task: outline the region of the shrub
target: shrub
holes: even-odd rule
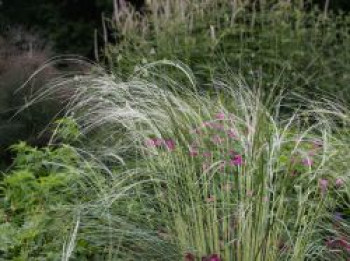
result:
[[[166,63],[150,64],[139,69],[154,82],[135,77],[130,82],[123,82],[110,75],[86,75],[57,84],[53,88],[75,88],[74,95],[66,112],[73,117],[90,143],[82,148],[92,151],[101,162],[96,163],[110,170],[112,188],[100,180],[101,175],[95,174],[96,179],[91,188],[97,189],[96,199],[108,213],[108,222],[104,223],[103,217],[94,220],[81,218],[79,226],[90,229],[76,233],[112,259],[116,257],[161,260],[213,258],[225,260],[304,260],[344,258],[348,255],[348,221],[343,218],[335,218],[337,208],[349,205],[349,175],[346,167],[348,149],[339,124],[348,125],[348,112],[335,103],[307,100],[308,106],[288,117],[282,116],[278,113],[285,104],[282,96],[267,103],[259,89],[250,89],[243,81],[236,77],[236,83],[215,82],[217,94],[212,96],[200,94],[188,68],[167,61],[182,72],[190,83],[186,86],[177,83],[173,78],[153,72],[154,66],[166,67]],[[132,226],[125,225],[120,235],[115,225],[119,223],[121,206],[128,210],[124,215]],[[85,215],[101,212],[101,206],[89,202]],[[131,198],[124,201],[125,195]]]

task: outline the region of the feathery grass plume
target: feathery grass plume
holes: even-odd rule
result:
[[[327,240],[331,237],[349,238],[346,220],[341,221],[343,229],[339,230],[332,228],[332,213],[342,204],[349,206],[349,173],[346,169],[348,150],[339,123],[348,124],[348,114],[345,109],[330,102],[315,102],[307,100],[309,106],[296,111],[288,117],[283,117],[278,113],[283,105],[284,96],[269,100],[271,104],[266,104],[260,89],[251,89],[240,78],[234,83],[215,82],[217,93],[213,95],[204,95],[199,92],[191,72],[185,66],[167,61],[140,67],[137,73],[127,81],[122,81],[110,74],[88,74],[56,83],[49,92],[69,87],[73,94],[68,104],[67,112],[77,123],[90,142],[89,147],[98,152],[97,170],[100,163],[108,174],[110,182],[103,181],[98,173],[89,188],[97,190],[95,203],[85,204],[86,217],[82,214],[80,223],[83,231],[78,236],[108,250],[110,260],[120,256],[153,256],[153,260],[172,260],[176,257],[191,258],[215,258],[223,260],[311,260],[323,257],[330,261],[335,255]],[[156,66],[165,67],[169,64],[184,74],[180,85],[173,77],[157,73]],[[129,211],[124,219],[120,217],[121,206]],[[340,255],[347,255],[345,242]],[[189,88],[183,80],[188,77]]]

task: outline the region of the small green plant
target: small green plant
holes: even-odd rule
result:
[[[78,175],[73,169],[77,162],[77,156],[71,148],[64,146],[57,148],[45,148],[40,150],[29,146],[22,142],[11,147],[16,155],[11,172],[4,175],[1,182],[1,195],[0,199],[1,205],[0,230],[2,231],[0,245],[0,256],[8,260],[20,258],[16,260],[29,260],[33,258],[41,256],[46,259],[55,259],[59,258],[59,252],[65,235],[69,232],[70,226],[67,222],[72,219],[72,211],[68,209],[63,210],[62,206],[70,202],[74,202],[80,198],[72,189],[77,182]],[[71,166],[70,169],[63,166]]]

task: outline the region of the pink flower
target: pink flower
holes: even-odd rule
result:
[[[165,145],[168,150],[171,151],[175,149],[175,141],[171,139],[167,139],[169,140],[165,140]]]
[[[154,139],[148,139],[145,141],[145,145],[148,147],[155,147]]]
[[[308,166],[309,167],[313,165],[313,160],[308,157],[302,160],[302,164],[305,166]]]
[[[216,120],[217,119],[220,120],[224,120],[225,118],[225,114],[222,112],[218,113],[215,115]]]
[[[344,185],[344,180],[341,178],[337,178],[335,183],[338,188]]]
[[[158,138],[153,138],[154,145],[157,146],[157,147],[162,145],[163,144],[163,140]]]
[[[154,138],[150,138],[152,139],[148,139],[145,141],[145,145],[148,147],[158,147],[162,145],[163,141],[162,139]]]
[[[230,165],[233,166],[239,166],[243,164],[243,160],[242,156],[238,154],[239,155],[235,155],[233,159],[230,160]]]
[[[328,186],[328,180],[326,179],[320,179],[319,182],[319,186],[321,190],[321,191],[323,194],[326,193]]]

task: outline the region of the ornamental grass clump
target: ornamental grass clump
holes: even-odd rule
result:
[[[125,82],[107,74],[87,75],[57,83],[52,88],[72,88],[74,93],[67,108],[67,114],[75,120],[88,142],[82,146],[103,163],[115,185],[109,186],[108,182],[98,182],[98,174],[91,184],[92,192],[97,187],[96,200],[86,206],[81,214],[74,237],[85,239],[99,251],[108,253],[110,260],[119,256],[131,257],[151,257],[155,260],[225,260],[249,261],[270,260],[328,260],[347,257],[349,233],[347,219],[334,219],[337,208],[349,205],[349,173],[346,168],[349,155],[340,125],[347,126],[348,116],[345,110],[330,102],[315,103],[311,99],[303,109],[295,109],[289,117],[278,114],[286,99],[282,95],[267,102],[260,90],[251,88],[238,78],[233,82],[215,81],[217,92],[212,96],[201,94],[191,73],[184,65],[168,62],[147,65],[142,69],[147,74],[135,75]],[[180,70],[188,81],[180,84],[166,75],[154,73],[157,65],[170,65]],[[120,223],[120,206],[125,207],[125,215],[132,224]],[[147,242],[149,248],[141,247],[140,242]],[[121,231],[111,224],[124,226]],[[130,209],[128,203],[126,195],[130,196]],[[158,245],[162,247],[156,256]],[[98,213],[104,213],[100,219]],[[69,253],[75,253],[70,247]],[[94,219],[89,219],[92,212]]]

